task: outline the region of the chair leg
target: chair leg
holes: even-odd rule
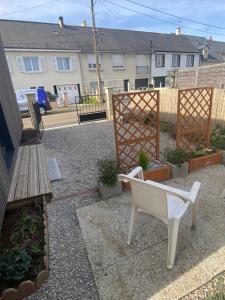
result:
[[[173,267],[175,258],[177,241],[179,226],[180,220],[178,219],[173,219],[169,221],[168,226],[168,253],[167,268],[172,269]]]
[[[197,220],[199,205],[199,199],[196,199],[196,200],[193,206],[192,207],[192,224],[191,228],[192,230],[196,230]]]
[[[131,217],[129,230],[127,244],[130,245],[132,237],[133,229],[137,213],[137,207],[133,204],[132,208]]]

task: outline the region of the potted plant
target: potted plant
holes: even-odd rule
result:
[[[189,154],[185,149],[181,148],[176,149],[166,148],[164,152],[164,157],[165,155],[166,162],[171,168],[171,177],[174,178],[180,177],[178,178],[180,178],[184,177],[188,175],[188,171],[189,165],[188,163],[190,156]]]
[[[104,159],[98,161],[98,170],[99,174],[98,179],[98,189],[103,199],[105,200],[114,196],[118,195],[122,193],[122,186],[120,182],[119,182],[117,178],[119,171],[116,161],[111,159]]]
[[[215,129],[212,132],[210,141],[212,148],[216,149],[221,150],[222,154],[222,163],[225,164],[225,127],[223,127],[218,124],[217,124]]]
[[[164,163],[161,162],[157,160],[154,160],[150,161],[149,157],[147,153],[147,152],[142,149],[141,149],[138,154],[138,165],[142,167],[143,168],[144,178],[145,180],[160,181],[164,181],[169,179],[170,177],[170,167]],[[123,183],[123,188],[124,186],[125,190],[130,190],[130,184],[128,181],[127,183]]]
[[[189,162],[189,172],[191,172],[207,166],[212,165],[220,164],[222,160],[222,152],[215,149],[197,149],[191,153],[191,158]]]

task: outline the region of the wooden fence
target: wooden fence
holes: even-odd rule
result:
[[[177,107],[178,101],[178,90],[176,89],[161,89],[160,92],[160,120],[174,124],[176,124]],[[225,127],[225,90],[223,89],[215,89],[214,92],[212,103],[212,115],[211,113],[212,121],[212,126],[216,126],[214,125],[219,124]]]

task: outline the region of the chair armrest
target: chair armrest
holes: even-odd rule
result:
[[[137,176],[138,178],[143,180],[143,171],[142,167],[139,166],[137,167],[129,173],[127,175],[123,174],[119,174],[118,176],[118,180],[121,181],[128,182],[129,180],[129,178],[133,178]]]
[[[190,200],[192,204],[194,204],[198,196],[200,190],[201,184],[200,182],[194,182],[194,184],[193,184],[188,197]]]

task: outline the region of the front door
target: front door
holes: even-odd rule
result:
[[[127,79],[125,80],[124,81],[124,91],[127,92],[128,92],[129,80]]]

